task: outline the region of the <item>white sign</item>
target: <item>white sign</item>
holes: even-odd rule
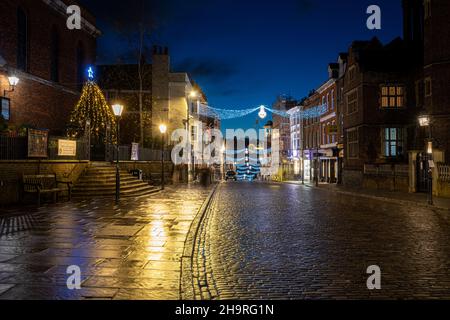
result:
[[[58,140],[58,156],[76,156],[77,146],[77,145],[76,141],[70,140],[60,140],[62,139]]]
[[[131,160],[132,161],[138,161],[139,159],[139,144],[137,143],[132,143]]]

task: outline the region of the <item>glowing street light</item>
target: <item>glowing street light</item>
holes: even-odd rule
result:
[[[4,97],[6,97],[7,93],[12,92],[16,89],[15,88],[18,84],[20,80],[19,79],[19,78],[13,75],[8,77],[9,86],[10,86],[9,90],[4,90]]]
[[[116,199],[116,203],[118,203],[120,199],[120,178],[119,157],[119,133],[120,127],[119,125],[120,119],[124,110],[124,106],[120,104],[113,104],[112,107],[113,112],[116,118],[116,169],[116,193],[115,197]]]
[[[161,124],[159,127],[159,128],[161,135],[162,140],[161,147],[161,190],[164,190],[165,188],[165,179],[164,174],[165,176],[164,167],[164,160],[165,162],[164,155],[165,139],[165,135],[167,131],[167,127],[165,124]]]
[[[426,144],[426,146],[428,157],[428,203],[429,205],[433,205],[433,165],[434,167],[433,158],[433,141],[432,137],[431,118],[429,115],[420,115],[418,118],[419,125],[422,127],[428,127],[428,140]]]
[[[421,127],[425,127],[430,125],[430,117],[427,115],[423,115],[418,117],[419,124]]]

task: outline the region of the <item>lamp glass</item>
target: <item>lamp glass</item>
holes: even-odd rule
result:
[[[422,127],[429,126],[430,124],[430,120],[429,116],[424,115],[426,116],[421,116],[418,118],[419,122],[419,125]]]
[[[159,129],[162,134],[166,133],[167,129],[167,126],[165,124],[161,124],[159,127]]]
[[[429,141],[427,145],[427,153],[429,154],[433,154],[433,142],[431,141]]]
[[[191,98],[196,98],[198,94],[197,93],[195,90],[192,90],[189,95]]]
[[[124,106],[119,104],[114,104],[116,105],[112,105],[113,112],[116,117],[120,117],[122,115],[124,108]]]
[[[8,77],[9,84],[14,87],[15,86],[19,83],[19,78],[15,76],[12,76]]]

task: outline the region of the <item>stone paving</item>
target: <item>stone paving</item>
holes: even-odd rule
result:
[[[0,299],[180,299],[180,266],[184,243],[192,221],[211,190],[196,186],[170,187],[165,191],[148,197],[122,200],[117,207],[112,199],[102,199],[78,202],[70,202],[44,206],[38,209],[26,208],[0,213]],[[82,290],[72,290],[67,289],[67,266],[76,265],[81,268],[82,282]]]
[[[297,185],[261,183],[238,183],[230,182],[219,186],[200,228],[197,243],[194,276],[197,298],[208,299],[410,299],[450,299],[450,216],[448,211],[435,210],[331,193]],[[367,277],[366,270],[369,265],[378,265],[381,269],[381,290],[369,291],[366,285]]]

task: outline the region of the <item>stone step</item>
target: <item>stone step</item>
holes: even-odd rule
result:
[[[136,189],[131,192],[126,192],[128,191],[123,192],[121,189],[120,196],[123,197],[138,197],[152,194],[161,191],[159,190],[161,189],[150,186],[146,186],[145,188]],[[102,192],[97,191],[93,192],[92,191],[88,192],[82,192],[74,193],[73,196],[75,198],[85,198],[90,199],[88,198],[110,197],[114,197],[116,193],[115,189],[114,191]]]
[[[83,189],[100,189],[115,188],[116,183],[115,180],[114,181],[106,183],[87,183],[83,182],[79,183],[75,186],[74,190]],[[140,186],[141,185],[147,185],[149,184],[139,180],[122,181],[121,179],[120,183],[121,187],[127,187],[127,188]]]
[[[73,196],[77,198],[87,198],[100,197],[115,196],[115,188],[112,190],[101,190],[91,191],[81,190],[77,192],[74,189]],[[135,188],[130,190],[125,190],[121,189],[121,196],[129,197],[140,196],[154,193],[159,191],[159,189],[151,186],[147,185],[139,188]]]
[[[114,177],[104,178],[98,178],[90,177],[88,178],[86,177],[79,179],[77,185],[82,184],[104,184],[115,183],[116,180],[115,175]],[[125,182],[138,181],[136,177],[128,176],[121,176],[120,178],[121,182]]]

